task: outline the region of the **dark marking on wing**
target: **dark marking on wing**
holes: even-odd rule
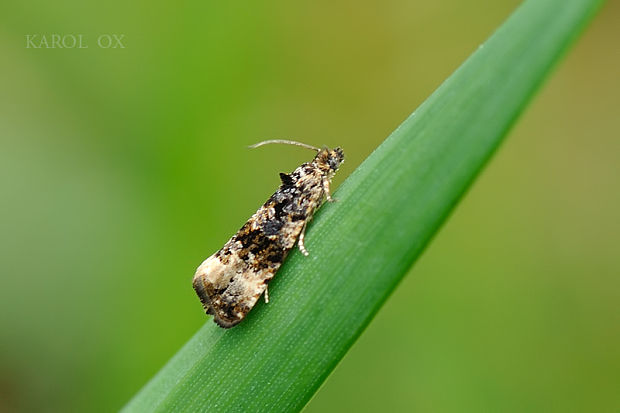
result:
[[[284,186],[294,186],[295,182],[292,176],[288,174],[284,173],[280,173],[280,177],[281,181]]]

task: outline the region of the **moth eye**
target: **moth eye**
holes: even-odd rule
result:
[[[334,170],[338,169],[340,163],[338,159],[334,158],[330,158],[329,160],[329,164],[330,168]]]

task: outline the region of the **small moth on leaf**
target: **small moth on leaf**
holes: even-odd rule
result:
[[[301,165],[289,174],[280,173],[281,183],[280,187],[265,203],[220,250],[205,260],[198,268],[193,279],[193,286],[207,314],[213,315],[215,323],[224,328],[230,328],[241,322],[263,294],[268,303],[268,283],[273,277],[296,242],[301,252],[307,256],[308,252],[304,245],[304,237],[306,226],[325,198],[329,201],[333,201],[330,195],[330,181],[344,160],[343,149],[318,148],[298,142],[285,140],[269,140],[254,144],[251,148],[273,143],[291,144],[314,150],[317,154],[312,161]]]

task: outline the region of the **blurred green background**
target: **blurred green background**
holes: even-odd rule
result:
[[[206,320],[190,284],[195,267],[224,243],[278,185],[278,172],[291,170],[310,156],[299,148],[273,146],[250,151],[245,146],[266,138],[293,138],[316,145],[342,145],[348,158],[334,183],[335,187],[497,27],[519,3],[515,0],[342,2],[143,2],[9,1],[0,3],[0,208],[0,411],[111,411],[120,408]],[[620,411],[620,102],[620,3],[609,2],[536,98],[485,171],[403,283],[308,406],[307,412],[400,410],[432,412],[493,411]],[[82,35],[88,49],[26,48],[28,35]],[[99,48],[96,41],[100,34],[123,35],[123,48]]]

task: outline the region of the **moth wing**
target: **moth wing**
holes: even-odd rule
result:
[[[277,268],[266,268],[259,271],[255,271],[248,267],[248,263],[235,255],[229,256],[228,262],[224,263],[218,254],[214,254],[203,262],[198,268],[193,280],[193,286],[199,297],[207,314],[211,314],[218,325],[225,328],[233,327],[243,320],[247,314],[254,306],[267,287],[267,283],[274,277]]]
[[[296,241],[305,223],[303,219],[293,220],[288,211],[283,217],[278,215],[277,210],[283,211],[287,207],[291,206],[291,194],[285,195],[278,192],[260,208],[244,226],[226,244],[220,251],[205,260],[198,268],[193,280],[193,286],[199,297],[207,314],[213,314],[215,323],[225,328],[233,327],[243,320],[267,288],[267,283],[272,279]],[[287,181],[288,174],[282,180]]]

